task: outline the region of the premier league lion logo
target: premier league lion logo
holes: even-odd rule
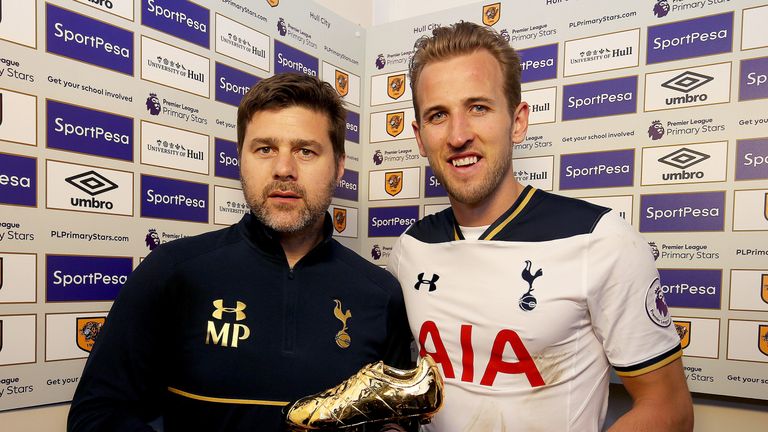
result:
[[[653,12],[656,17],[659,18],[665,17],[669,13],[670,7],[667,0],[657,0],[656,4],[654,5]]]
[[[376,244],[377,245],[374,245],[371,251],[371,255],[374,260],[378,260],[380,259],[382,255],[380,247]]]
[[[506,42],[510,42],[510,35],[507,29],[503,29],[502,31],[501,29],[500,35]]]
[[[652,254],[654,258],[654,260],[657,260],[659,258],[660,254],[658,247],[655,243],[656,242],[650,242],[648,243],[651,248]]]
[[[161,106],[158,98],[155,93],[150,93],[150,94],[146,101],[146,108],[150,114],[155,116],[159,114],[161,110]]]
[[[376,59],[375,62],[375,64],[376,68],[380,70],[384,68],[386,64],[386,61],[383,54],[379,54]]]
[[[665,132],[663,125],[659,120],[654,120],[648,129],[648,135],[653,141],[661,139],[664,136]]]
[[[377,149],[373,156],[373,162],[377,165],[379,165],[383,163],[383,156],[381,151]]]
[[[287,33],[287,26],[284,19],[282,17],[278,19],[277,26],[278,33],[282,36],[285,36]]]
[[[145,243],[147,247],[151,250],[154,250],[160,243],[160,239],[155,229],[150,229],[148,233],[145,237]]]

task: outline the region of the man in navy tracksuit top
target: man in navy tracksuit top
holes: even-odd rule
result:
[[[68,422],[69,431],[152,431],[147,422],[162,415],[165,431],[279,431],[282,409],[288,402],[339,384],[366,364],[382,359],[388,364],[404,368],[409,362],[410,333],[406,320],[402,294],[394,278],[332,239],[333,224],[327,210],[335,187],[343,173],[346,116],[339,97],[329,84],[303,75],[275,75],[256,84],[244,98],[238,111],[238,147],[243,190],[251,211],[236,226],[159,246],[138,266],[115,301],[87,363],[73,400]]]

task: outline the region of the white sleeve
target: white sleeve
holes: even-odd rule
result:
[[[619,376],[638,376],[661,367],[682,356],[680,340],[675,330],[671,314],[664,300],[657,271],[651,250],[646,240],[614,212],[608,212],[598,223],[592,234],[588,256],[589,285],[587,295],[587,301],[595,333],[602,344],[607,357]]]

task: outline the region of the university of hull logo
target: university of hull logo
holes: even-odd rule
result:
[[[239,322],[247,318],[244,310],[248,307],[243,301],[235,301],[235,307],[225,307],[223,298],[212,301],[215,310],[210,314],[216,321],[209,320],[207,323],[206,338],[205,344],[221,345],[223,347],[238,348],[239,342],[247,339],[250,335],[250,329],[245,325]],[[234,313],[234,322],[223,321],[225,317],[226,312],[228,320],[232,318]],[[216,327],[218,322],[221,327]]]
[[[91,352],[93,346],[105,322],[106,318],[104,317],[78,317],[76,321],[76,342],[78,347],[84,351]]]
[[[540,267],[535,273],[531,273],[532,262],[526,259],[524,268],[521,275],[522,279],[527,282],[529,287],[527,292],[521,296],[518,303],[522,311],[531,311],[537,306],[537,299],[532,295],[533,287],[533,283],[537,278],[542,276],[543,272]]]
[[[663,124],[658,120],[654,120],[648,129],[648,135],[653,141],[658,140],[662,138],[665,134],[665,130]]]
[[[404,112],[395,112],[393,113],[388,113],[386,116],[386,133],[393,137],[397,137],[404,129]]]
[[[501,14],[501,3],[496,3],[492,4],[483,6],[483,23],[488,26],[492,26],[498,22],[500,18]]]
[[[385,191],[391,196],[395,196],[402,191],[403,185],[403,171],[396,171],[392,172],[385,172]]]
[[[768,274],[761,274],[761,297],[764,302],[768,304]],[[2,277],[1,279],[2,274],[0,272],[0,286],[1,288]],[[0,265],[1,263],[1,257],[0,259]],[[1,267],[0,270],[1,272]]]
[[[684,147],[660,158],[657,161],[673,167],[684,170],[705,160],[710,158],[710,155],[687,148]]]
[[[681,348],[685,349],[689,346],[690,342],[691,332],[691,321],[673,321],[676,331],[680,339],[681,343]]]
[[[394,99],[398,99],[404,94],[405,90],[405,74],[395,74],[397,75],[387,76],[387,94],[390,98]],[[1,99],[0,101],[0,109],[1,107]]]
[[[758,347],[760,351],[768,357],[768,325],[758,325]]]
[[[349,91],[349,75],[345,73],[335,69],[335,78],[334,82],[335,84],[335,88],[339,95],[343,97],[347,95]]]
[[[161,110],[161,105],[156,93],[150,93],[148,98],[146,100],[146,108],[150,115],[156,116],[160,114]]]
[[[429,286],[428,291],[431,292],[435,291],[437,288],[436,283],[440,277],[438,274],[434,274],[428,279],[424,279],[425,273],[419,273],[417,277],[417,281],[414,286],[415,290],[419,290],[423,284]]]
[[[669,4],[667,0],[657,0],[653,8],[653,12],[656,17],[659,18],[665,17],[669,12],[670,8]]]
[[[347,211],[348,210],[334,207],[333,210],[333,225],[335,230],[339,233],[343,232],[346,228],[347,216]]]
[[[334,299],[335,304],[334,311],[334,315],[337,319],[341,321],[342,325],[342,329],[335,334],[335,341],[337,345],[341,348],[345,349],[349,347],[351,343],[351,338],[347,331],[348,329],[347,322],[352,316],[350,308],[343,312],[341,301],[337,299]]]
[[[91,196],[95,196],[118,188],[118,185],[93,170],[65,178],[65,181]]]

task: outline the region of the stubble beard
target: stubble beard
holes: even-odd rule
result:
[[[315,225],[317,221],[324,217],[327,210],[330,205],[332,196],[337,183],[333,180],[323,189],[314,196],[307,196],[304,188],[294,182],[274,181],[266,185],[260,193],[250,187],[242,175],[241,182],[246,201],[255,217],[263,224],[277,232],[293,234],[303,232]],[[298,194],[302,205],[298,206],[292,204],[268,203],[268,194],[277,191],[288,191]]]
[[[430,159],[430,163],[437,178],[444,186],[450,197],[457,202],[468,205],[475,205],[487,199],[497,188],[501,183],[511,168],[512,160],[512,143],[510,142],[507,147],[507,151],[491,164],[485,175],[481,178],[475,181],[467,183],[456,181],[444,175],[443,168],[439,165],[442,161],[434,161]]]

